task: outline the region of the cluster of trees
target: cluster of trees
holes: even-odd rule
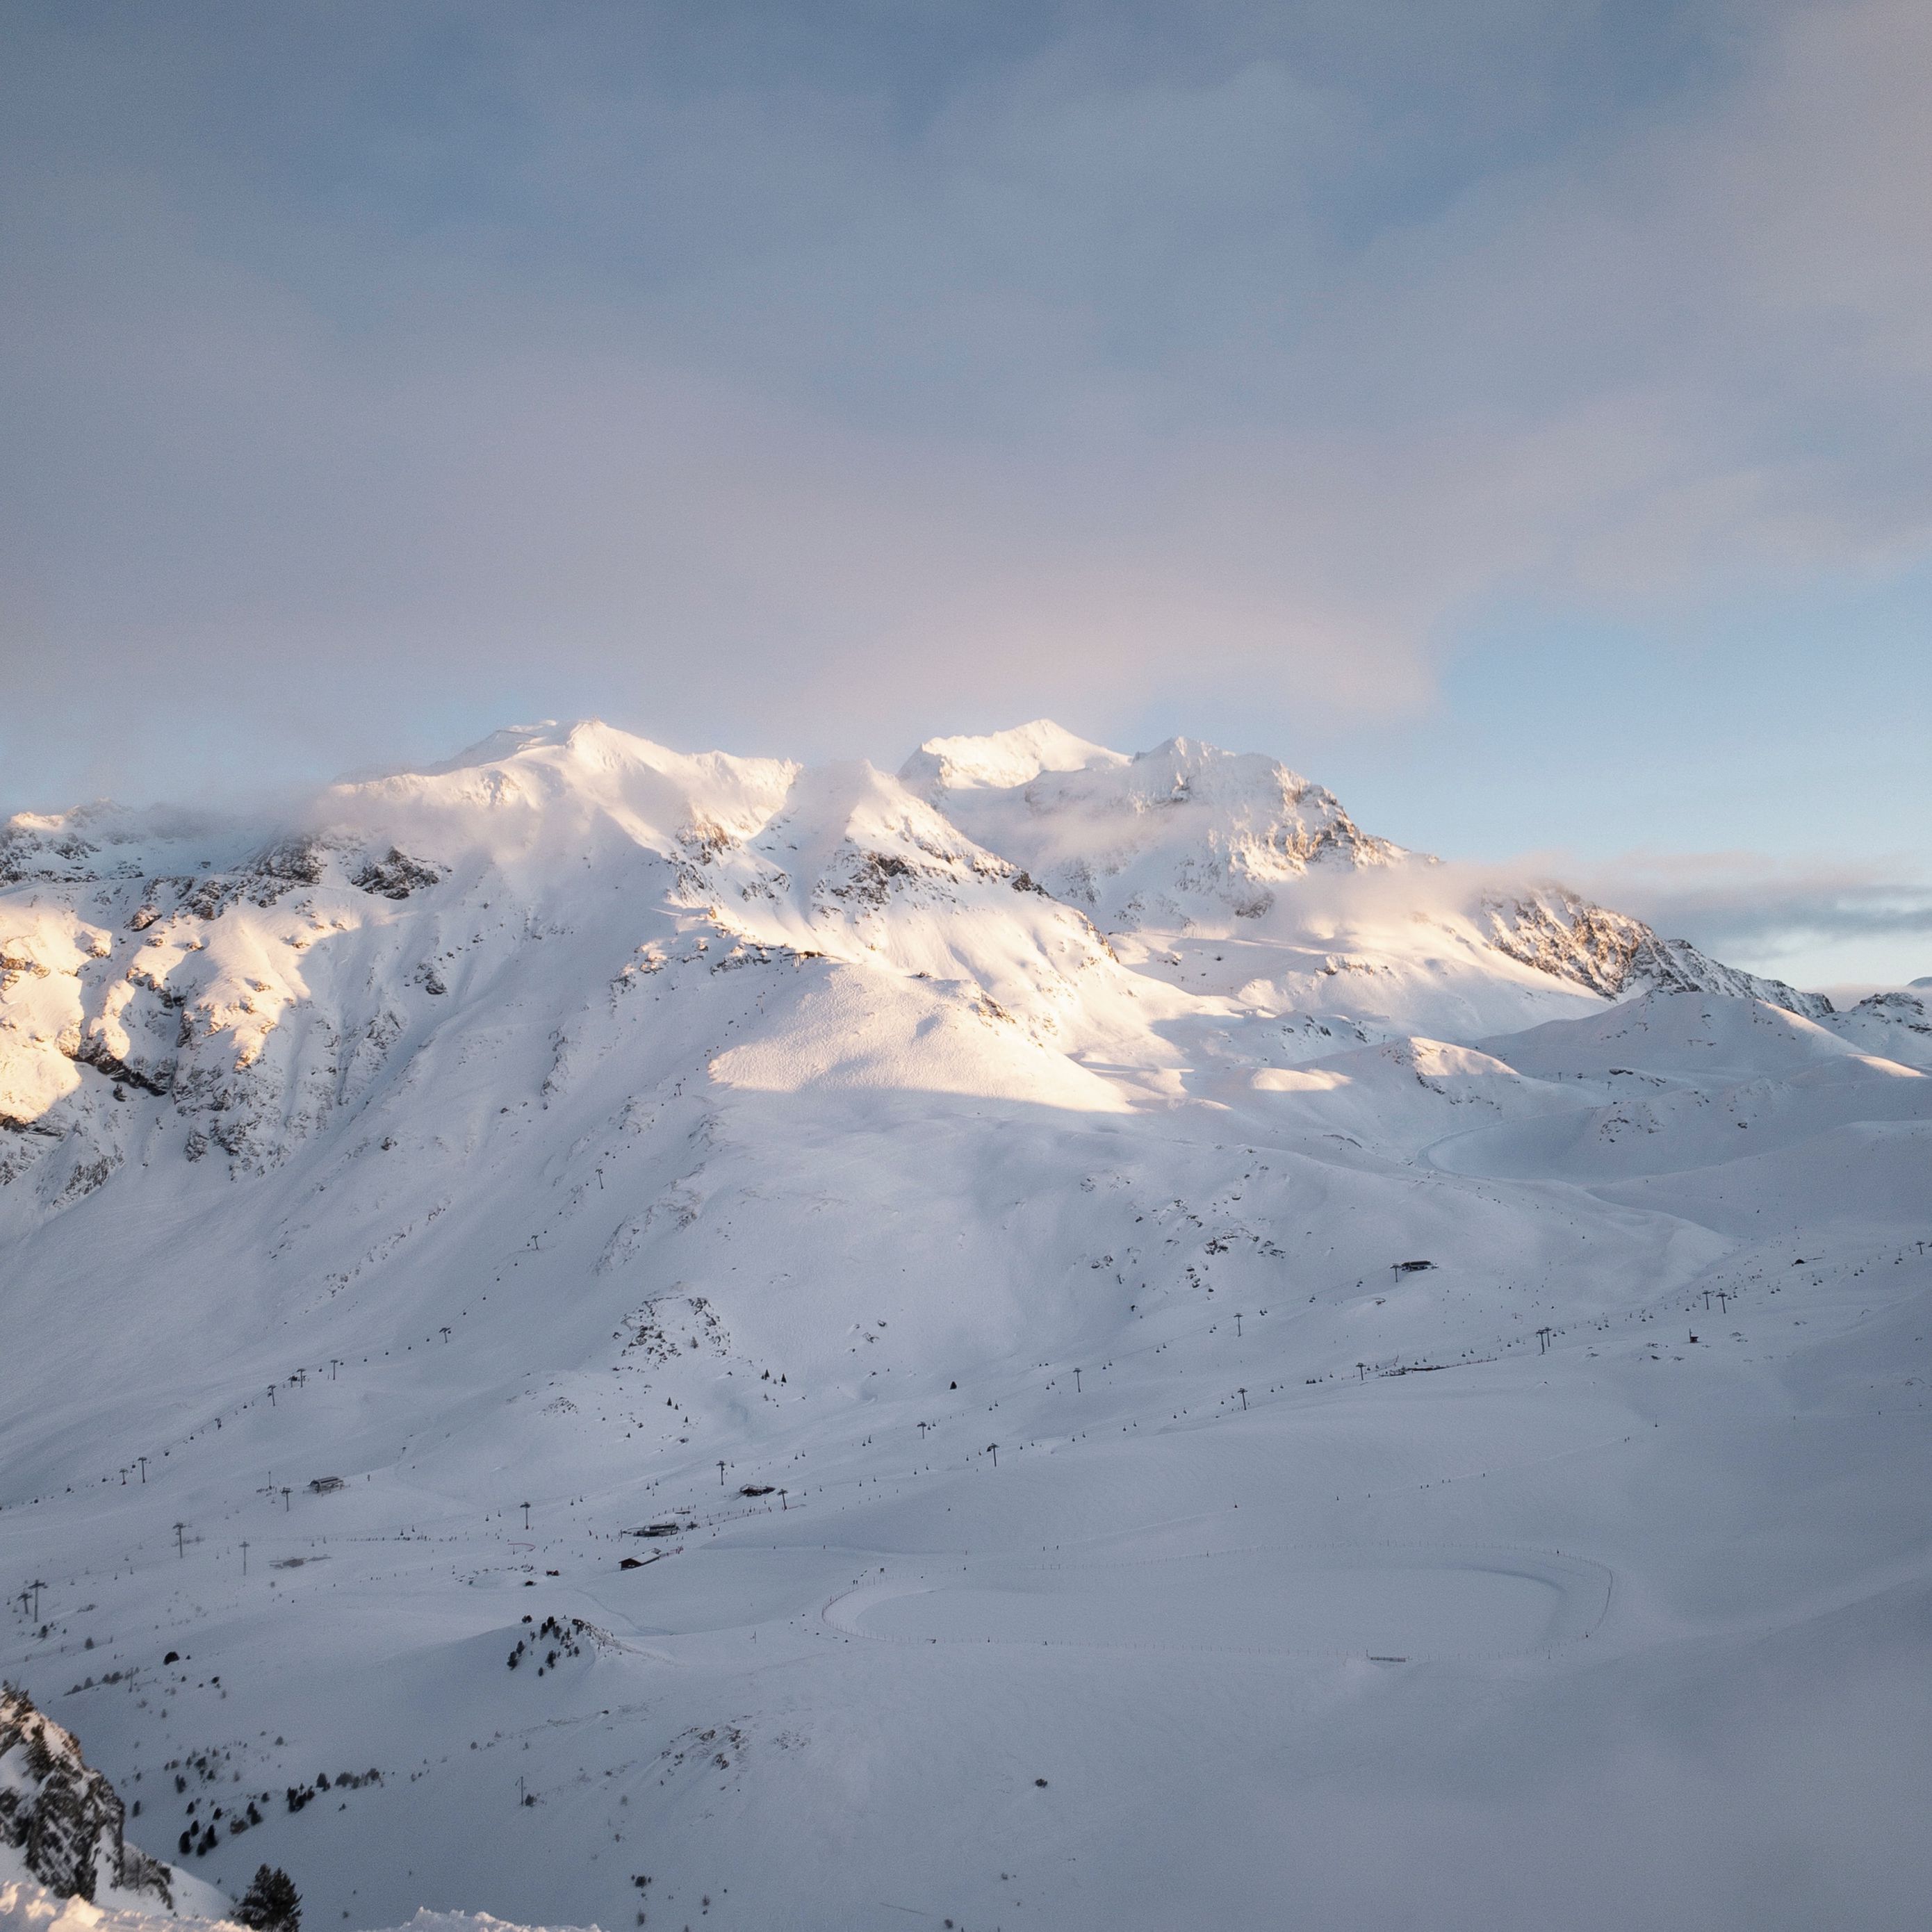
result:
[[[201,1828],[201,1838],[197,1841],[193,1820],[181,1834],[178,1844],[178,1855],[205,1856],[218,1843],[217,1823],[224,1816],[224,1808],[217,1806]],[[230,1814],[230,1836],[238,1836],[246,1830],[263,1822],[254,1800],[248,1800],[245,1813]],[[190,1814],[195,1807],[190,1805]]]
[[[312,1785],[292,1786],[286,1789],[285,1797],[288,1812],[292,1815],[299,1812],[320,1793],[326,1793],[332,1789],[332,1781],[327,1774],[320,1773]],[[334,1781],[334,1789],[356,1790],[370,1784],[380,1782],[382,1774],[373,1766],[364,1773],[340,1772]]]
[[[560,1654],[574,1657],[581,1654],[577,1636],[584,1627],[580,1619],[573,1619],[568,1629],[558,1619],[548,1616],[532,1637],[521,1638],[507,1658],[508,1668],[517,1669],[527,1652],[533,1657],[537,1654],[537,1647],[547,1638],[555,1639],[555,1647],[550,1648],[537,1667],[539,1677],[556,1666]]]

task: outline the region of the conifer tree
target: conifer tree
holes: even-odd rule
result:
[[[265,1864],[260,1866],[246,1893],[235,1910],[236,1922],[257,1932],[299,1932],[301,1898],[286,1872]]]

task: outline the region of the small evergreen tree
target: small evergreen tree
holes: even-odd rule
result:
[[[260,1866],[246,1893],[236,1907],[233,1916],[237,1922],[257,1932],[299,1932],[301,1898],[286,1872],[265,1864]]]

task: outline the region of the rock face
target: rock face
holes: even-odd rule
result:
[[[1834,1011],[1829,999],[1723,964],[1684,940],[1664,939],[1642,921],[1590,903],[1559,886],[1546,886],[1522,898],[1491,898],[1484,902],[1492,945],[1510,957],[1617,1000],[1646,992],[1698,992],[1759,1000],[1810,1019],[1825,1019]]]
[[[0,1840],[22,1854],[28,1872],[52,1892],[92,1900],[103,1886],[152,1896],[160,1909],[172,1910],[173,1900],[166,1867],[125,1840],[124,1804],[105,1776],[86,1766],[74,1736],[38,1711],[23,1692],[10,1685],[0,1688]]]

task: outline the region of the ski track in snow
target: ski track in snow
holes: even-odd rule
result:
[[[1838,1013],[1547,886],[1480,890],[1357,828],[1334,798],[1277,765],[1180,741],[1130,759],[1045,725],[923,747],[900,774],[674,754],[598,725],[504,732],[439,770],[336,788],[301,825],[248,827],[94,806],[0,836],[0,1664],[116,1781],[134,1841],[236,1896],[259,1863],[285,1866],[325,1926],[730,1926],[1701,1928],[1917,1927],[1932,1888],[1932,1561],[1926,1519],[1932,1186],[1932,1019],[1910,989]],[[118,1906],[96,1919],[3,1882],[0,1926],[131,1932]],[[178,1847],[222,1806],[212,1851]]]

